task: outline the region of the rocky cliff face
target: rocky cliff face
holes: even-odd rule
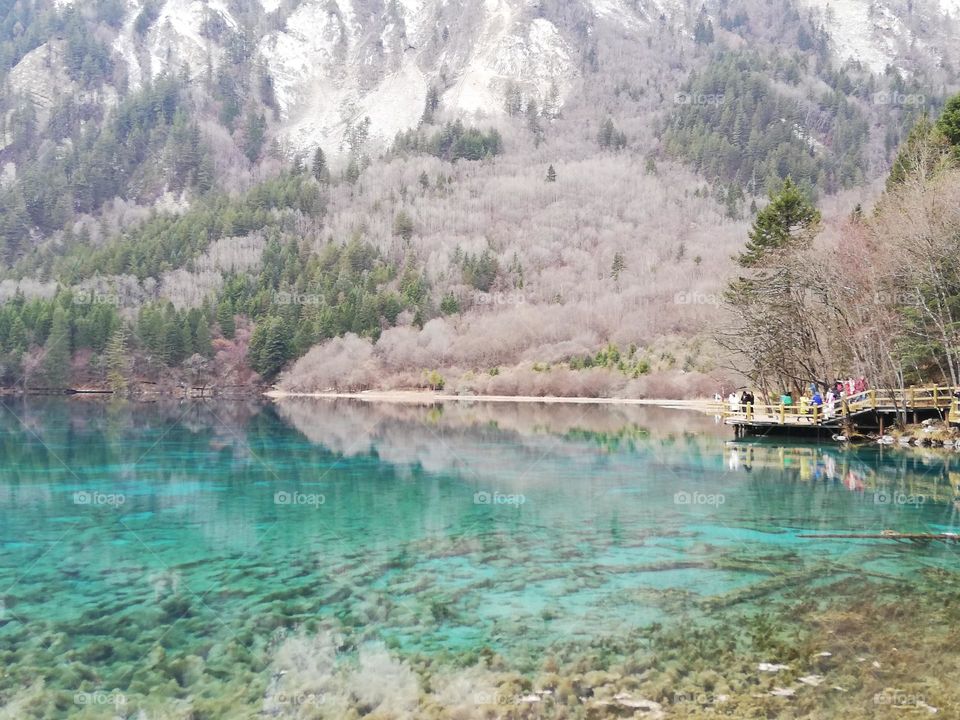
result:
[[[210,77],[224,63],[232,62],[228,44],[239,38],[253,46],[248,56],[272,78],[277,107],[276,135],[288,153],[303,152],[321,144],[331,155],[346,152],[359,135],[378,147],[388,143],[398,131],[417,125],[432,89],[445,109],[468,114],[502,114],[512,95],[537,102],[539,107],[560,106],[575,83],[601,23],[626,39],[646,33],[690,33],[701,12],[700,4],[666,0],[572,0],[561,2],[514,0],[151,0],[129,0],[123,21],[111,39],[111,48],[133,88],[164,71],[185,69],[193,78]],[[955,0],[807,0],[807,10],[818,14],[831,38],[831,49],[839,59],[858,61],[876,73],[891,65],[908,71],[915,63],[949,64],[956,55],[957,40],[945,19],[960,12]],[[24,58],[9,78],[13,87],[50,103],[49,92],[70,91],[70,84],[57,79],[55,49],[47,44]],[[38,80],[38,57],[55,59],[46,80]],[[715,23],[722,8],[703,7]],[[152,8],[152,21],[144,32],[143,14]],[[62,7],[81,0],[61,0]]]

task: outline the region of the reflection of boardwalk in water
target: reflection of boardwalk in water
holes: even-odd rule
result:
[[[726,463],[728,471],[734,473],[751,473],[757,470],[774,471],[796,481],[840,485],[852,492],[879,493],[877,502],[894,502],[900,497],[922,497],[926,500],[954,505],[954,513],[960,511],[960,456],[942,451],[920,451],[913,449],[891,449],[880,446],[858,449],[844,450],[815,446],[785,446],[756,443],[732,442],[728,444]]]
[[[882,431],[895,423],[899,416],[915,422],[931,418],[944,419],[960,423],[960,410],[954,388],[945,386],[919,388],[867,390],[852,396],[828,403],[807,406],[778,404],[724,404],[722,414],[724,423],[735,427],[737,434],[763,435],[786,431],[815,437],[828,436],[850,425],[863,429]]]

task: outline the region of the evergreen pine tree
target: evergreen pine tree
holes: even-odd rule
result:
[[[25,351],[29,345],[28,331],[20,315],[16,314],[11,323],[7,345],[8,349],[20,353]]]
[[[105,351],[105,359],[108,372],[107,378],[111,388],[116,393],[122,393],[127,387],[126,373],[127,369],[126,342],[126,328],[121,324],[111,336]]]
[[[313,176],[318,182],[325,183],[329,181],[329,174],[324,152],[321,147],[317,147],[313,156],[311,171]]]
[[[406,240],[410,240],[414,233],[414,223],[412,219],[406,211],[402,210],[395,216],[393,230],[394,234],[399,236]]]
[[[222,300],[217,308],[217,322],[220,327],[220,330],[223,336],[228,339],[233,339],[235,334],[236,328],[233,308],[228,300]]]
[[[622,253],[618,251],[614,256],[611,269],[611,274],[618,292],[619,292],[620,288],[619,282],[621,274],[625,270],[626,266],[624,257]]]
[[[343,177],[348,183],[352,184],[356,183],[360,175],[360,167],[357,159],[355,155],[352,153]]]
[[[428,91],[426,96],[422,118],[422,122],[425,124],[429,124],[433,123],[436,111],[439,106],[439,94],[437,89],[435,86],[431,86]]]
[[[753,267],[759,264],[769,252],[783,248],[796,242],[809,242],[817,231],[821,217],[820,213],[791,179],[787,177],[778,193],[771,195],[770,203],[758,213],[751,229],[745,251],[738,256],[737,261],[743,267]]]
[[[169,366],[175,366],[182,360],[185,355],[186,351],[181,325],[176,318],[167,318],[165,322],[161,357],[164,363]]]
[[[551,163],[548,167],[546,174],[546,182],[555,182],[557,178],[557,175],[554,167]]]
[[[949,99],[936,123],[936,128],[946,139],[951,145],[956,146],[960,145],[960,93]]]
[[[67,312],[59,303],[54,310],[51,330],[44,346],[44,356],[42,364],[44,382],[47,387],[54,389],[65,389],[69,381],[71,350],[71,329]]]
[[[611,118],[607,118],[601,125],[597,137],[598,144],[604,149],[611,147],[615,133],[615,127]]]
[[[280,371],[291,355],[291,346],[288,329],[282,319],[278,317],[269,317],[257,324],[254,332],[249,349],[252,355],[251,362],[252,367],[263,376],[268,378],[273,376]]]
[[[447,293],[440,302],[440,312],[445,315],[452,315],[460,312],[460,305],[456,296],[451,293]]]
[[[698,19],[695,25],[694,32],[694,39],[696,43],[704,45],[711,44],[714,40],[714,32],[711,20],[703,13]]]
[[[901,184],[914,173],[919,173],[924,177],[930,177],[939,169],[949,154],[951,142],[949,136],[955,132],[960,133],[960,107],[956,107],[949,116],[946,109],[936,123],[932,122],[926,114],[922,115],[912,128],[907,138],[901,145],[886,182],[886,190],[891,190],[897,185]],[[948,107],[960,96],[948,102]],[[954,123],[958,124],[956,130],[951,128]]]
[[[207,358],[213,356],[213,351],[209,327],[205,316],[201,316],[196,326],[193,338],[193,351]]]
[[[274,318],[267,329],[267,338],[261,356],[261,363],[269,376],[277,374],[290,357],[290,341],[286,326],[281,318]]]

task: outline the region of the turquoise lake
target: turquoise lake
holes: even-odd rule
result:
[[[960,453],[732,441],[732,432],[701,413],[661,408],[507,403],[419,405],[292,399],[276,403],[112,404],[98,401],[6,399],[0,415],[0,718],[150,718],[795,717],[924,717],[960,717],[958,690],[945,678],[959,669],[956,632],[960,601],[957,545],[938,542],[922,545],[879,539],[814,539],[808,535],[900,532],[960,533]]]

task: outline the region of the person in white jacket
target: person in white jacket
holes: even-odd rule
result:
[[[737,396],[735,390],[727,397],[730,412],[734,412],[734,413],[739,411],[739,400]]]

